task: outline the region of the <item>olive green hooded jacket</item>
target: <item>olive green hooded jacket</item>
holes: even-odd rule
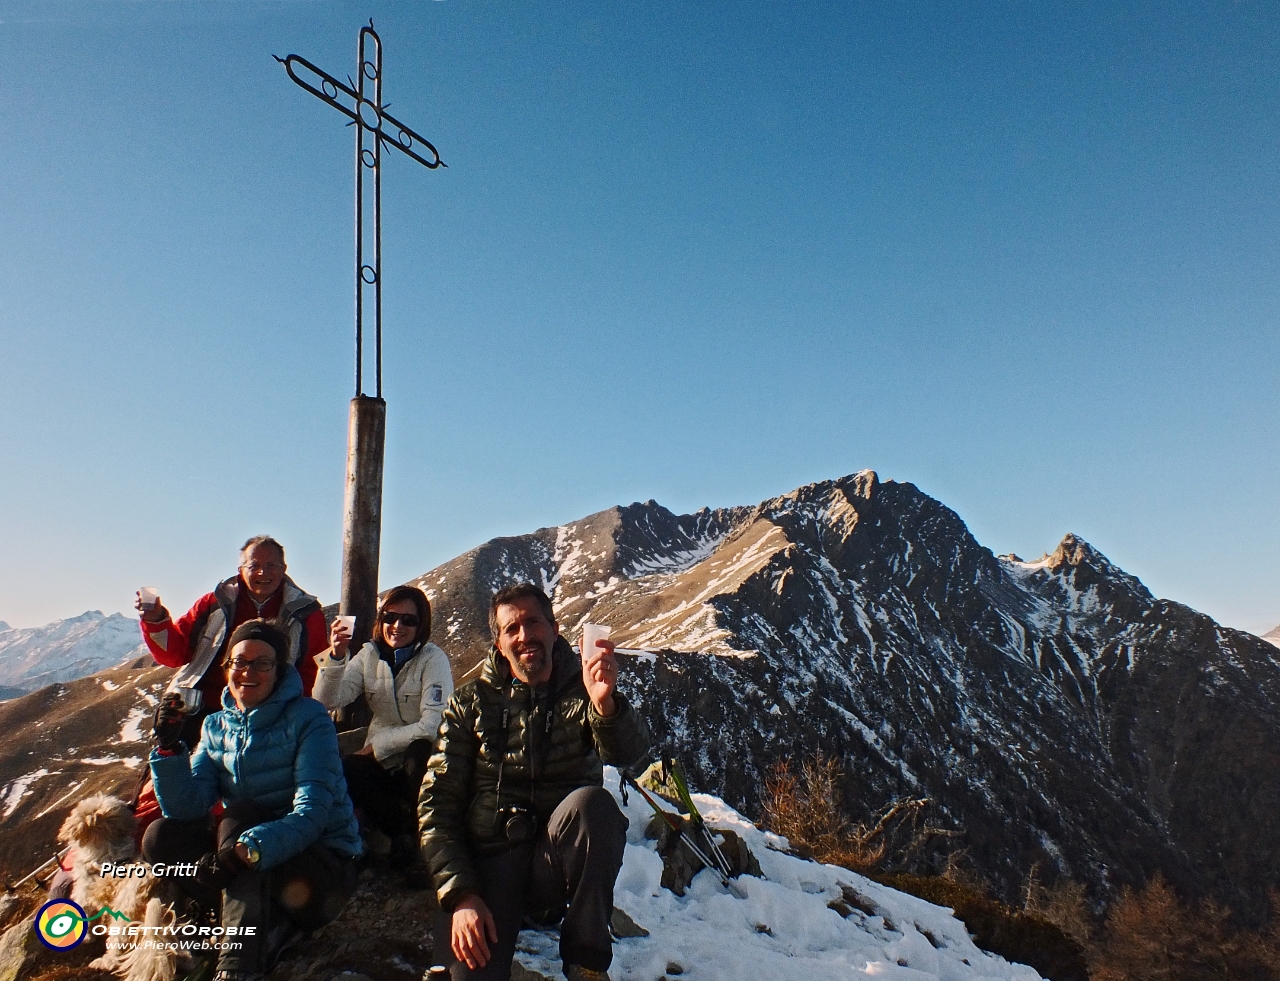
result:
[[[482,891],[475,861],[510,848],[497,809],[514,806],[531,807],[543,825],[564,798],[577,788],[603,785],[603,763],[630,768],[642,762],[649,749],[649,733],[639,714],[619,692],[613,693],[618,711],[606,719],[593,709],[582,679],[581,661],[562,637],[557,637],[553,650],[553,670],[548,685],[535,689],[514,678],[505,658],[495,647],[477,679],[456,689],[445,708],[436,744],[420,789],[418,813],[421,842],[442,909],[450,909],[467,894]],[[504,708],[507,713],[505,754],[501,735]]]

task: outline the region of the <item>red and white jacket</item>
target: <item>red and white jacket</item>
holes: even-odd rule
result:
[[[302,677],[304,693],[310,695],[316,675],[315,655],[329,647],[327,626],[318,599],[300,589],[287,577],[279,590],[258,607],[241,577],[237,575],[220,583],[213,591],[201,597],[190,610],[176,621],[167,618],[157,623],[140,620],[143,638],[155,661],[162,665],[178,668],[167,689],[196,688],[201,689],[203,706],[212,712],[219,709],[225,680],[219,664],[227,639],[240,624],[255,618],[277,618],[285,623],[290,640],[292,659]]]

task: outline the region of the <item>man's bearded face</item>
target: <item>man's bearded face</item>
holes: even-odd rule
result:
[[[511,603],[499,606],[496,612],[498,628],[497,646],[506,659],[515,677],[529,685],[544,685],[550,678],[552,667],[552,652],[558,630],[556,623],[545,618],[534,598],[521,598]]]

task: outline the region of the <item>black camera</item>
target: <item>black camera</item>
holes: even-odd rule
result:
[[[513,844],[521,844],[532,839],[538,828],[538,820],[536,812],[532,808],[522,805],[514,805],[501,808],[497,811],[496,818],[497,823],[502,829],[507,841]]]

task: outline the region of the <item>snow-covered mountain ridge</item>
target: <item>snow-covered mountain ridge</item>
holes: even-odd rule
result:
[[[1037,562],[997,556],[974,540],[958,515],[912,486],[865,472],[807,486],[754,506],[675,515],[653,502],[614,508],[566,525],[488,542],[415,580],[432,595],[440,644],[451,654],[459,679],[469,674],[488,650],[487,603],[493,589],[523,579],[547,586],[566,636],[587,620],[609,624],[620,646],[653,653],[633,659],[624,685],[663,744],[683,757],[701,787],[754,814],[767,769],[778,760],[824,753],[840,757],[848,774],[845,805],[857,816],[906,793],[931,797],[943,820],[965,830],[970,857],[1012,899],[1032,866],[1089,883],[1098,898],[1159,870],[1192,893],[1208,891],[1238,907],[1260,902],[1267,883],[1280,880],[1280,822],[1269,802],[1280,796],[1280,667],[1274,647],[1152,593],[1074,534]]]
[[[129,658],[145,654],[137,621],[119,614],[105,616],[99,611],[89,611],[79,616],[56,621],[39,627],[17,629],[0,622],[0,686],[29,691],[54,683],[73,680],[116,665]]]

